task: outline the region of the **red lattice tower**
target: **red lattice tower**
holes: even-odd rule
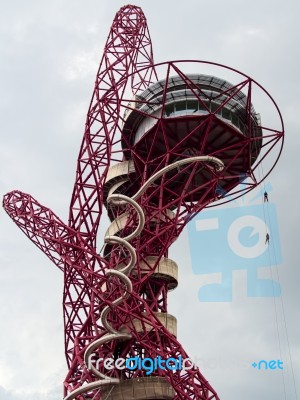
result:
[[[50,210],[25,193],[14,191],[4,196],[4,208],[18,226],[64,273],[64,308],[66,357],[69,370],[64,385],[64,399],[218,399],[217,394],[197,368],[187,361],[186,370],[175,369],[175,364],[171,362],[169,368],[157,368],[149,373],[149,365],[145,363],[143,368],[133,368],[132,364],[122,365],[116,360],[138,357],[142,362],[146,358],[164,360],[189,358],[176,337],[176,318],[167,313],[167,293],[177,286],[177,264],[168,258],[168,250],[188,221],[206,206],[233,193],[238,196],[256,187],[260,179],[255,175],[262,162],[276,146],[278,150],[275,157],[267,166],[269,173],[279,158],[283,141],[283,123],[277,106],[265,90],[248,76],[227,67],[212,63],[197,61],[182,61],[154,64],[151,41],[144,14],[139,7],[128,5],[121,8],[114,19],[97,75],[94,92],[87,115],[83,140],[79,153],[74,190],[71,198],[69,224],[65,224]],[[279,129],[263,126],[251,103],[254,87],[264,93],[279,116]],[[96,240],[103,204],[107,209],[111,223],[105,235],[102,255],[97,251]],[[222,71],[235,73],[238,81],[233,84],[212,75],[191,74],[183,71],[198,71],[212,66],[217,67]],[[104,362],[111,357],[115,363],[111,370]],[[233,189],[242,182],[242,189]]]

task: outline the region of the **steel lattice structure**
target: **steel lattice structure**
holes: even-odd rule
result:
[[[215,391],[195,366],[185,371],[158,368],[149,375],[142,369],[106,369],[103,360],[134,357],[147,358],[189,358],[176,338],[176,318],[167,313],[167,293],[177,286],[177,264],[168,258],[168,250],[189,220],[204,208],[221,199],[227,200],[229,192],[239,196],[257,186],[260,180],[257,176],[261,163],[276,147],[278,151],[268,166],[268,174],[278,160],[283,142],[283,123],[277,106],[265,90],[249,77],[235,70],[216,64],[198,61],[182,61],[154,64],[151,41],[145,17],[140,7],[126,5],[116,14],[106,43],[86,121],[83,139],[78,158],[75,184],[71,200],[68,225],[60,220],[51,210],[37,202],[32,196],[16,190],[4,196],[4,208],[18,226],[64,273],[64,294],[65,350],[69,370],[64,383],[64,399],[219,399]],[[251,103],[254,86],[265,93],[279,116],[279,128],[263,126]],[[236,73],[239,79],[235,85],[211,75],[190,74],[183,71],[190,65],[198,71],[211,65]],[[97,233],[104,205],[107,209],[111,223],[104,237],[105,245],[100,256],[101,242],[97,244]],[[98,367],[88,362],[92,354]],[[241,181],[244,185],[242,189],[234,189]]]

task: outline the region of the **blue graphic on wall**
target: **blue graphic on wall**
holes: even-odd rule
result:
[[[275,205],[264,198],[264,192],[270,193],[272,185],[268,184],[263,190],[259,190],[255,197],[249,200],[251,193],[231,203],[231,207],[208,208],[202,211],[188,224],[188,231],[193,274],[203,274],[222,273],[221,283],[214,283],[205,285],[200,288],[198,296],[200,301],[213,302],[232,302],[232,274],[234,270],[247,270],[247,297],[278,297],[281,293],[280,285],[275,280],[258,278],[258,269],[264,267],[273,267],[282,263],[279,232]]]

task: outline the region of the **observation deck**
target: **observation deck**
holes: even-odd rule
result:
[[[139,175],[146,168],[146,178],[150,177],[160,166],[172,163],[183,158],[202,155],[212,155],[222,160],[225,166],[224,180],[220,184],[220,189],[226,192],[230,190],[244,177],[250,174],[251,167],[258,157],[262,144],[262,130],[259,116],[245,94],[241,91],[239,86],[235,86],[225,80],[209,75],[190,74],[179,76],[175,76],[159,81],[151,86],[129,103],[124,115],[124,122],[122,136],[122,145],[125,157],[132,162]],[[199,187],[212,178],[211,174],[205,170],[196,174],[193,180],[192,187]],[[184,184],[186,177],[174,173],[174,181],[169,187],[170,191],[179,190]],[[203,193],[198,193],[191,196],[190,201],[198,200]]]
[[[131,144],[136,144],[157,122],[158,118],[170,118],[188,116],[192,117],[197,116],[203,116],[214,113],[218,119],[230,125],[235,128],[244,135],[250,134],[247,130],[246,110],[247,106],[247,97],[241,90],[234,94],[232,93],[237,89],[230,83],[217,77],[208,75],[192,74],[194,75],[187,75],[188,81],[178,76],[175,76],[169,79],[166,87],[166,80],[159,81],[151,86],[135,99],[131,104],[132,110],[128,110],[125,114],[126,119],[123,130],[124,135],[131,135],[132,132],[136,132],[132,139]],[[260,116],[255,111],[253,106],[251,106],[252,130],[252,134],[258,135],[260,124]],[[222,105],[226,100],[226,105]]]

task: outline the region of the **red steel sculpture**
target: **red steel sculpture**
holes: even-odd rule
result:
[[[218,395],[201,373],[189,360],[185,361],[185,369],[176,368],[176,361],[189,358],[176,337],[176,319],[167,312],[167,292],[177,287],[177,264],[168,257],[168,249],[177,238],[189,220],[204,208],[216,201],[227,201],[254,188],[264,177],[257,178],[261,162],[272,153],[277,155],[266,163],[269,174],[279,157],[283,142],[283,125],[280,113],[274,101],[262,87],[249,77],[228,67],[203,61],[178,61],[154,64],[151,41],[144,14],[138,6],[126,5],[116,14],[105,46],[88,112],[76,170],[76,179],[70,206],[69,223],[65,223],[50,210],[25,192],[13,191],[5,195],[3,204],[6,211],[19,227],[64,273],[64,295],[65,352],[69,370],[64,383],[64,400],[79,399],[219,399]],[[264,94],[278,115],[279,128],[263,126],[252,104],[253,89]],[[183,71],[198,71],[211,67],[237,75],[237,82],[232,84],[215,76]],[[102,240],[96,237],[104,204],[111,222]],[[149,362],[161,360],[173,359],[149,372]],[[137,368],[137,360],[143,361],[144,368]],[[131,359],[126,365],[121,359]],[[112,359],[113,363],[109,365],[106,359]]]

